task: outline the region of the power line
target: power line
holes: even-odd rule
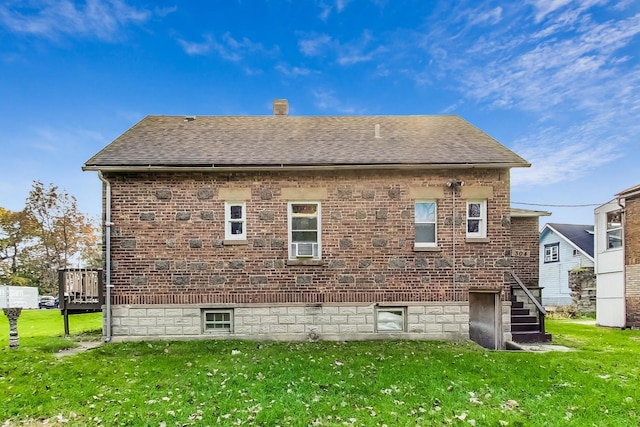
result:
[[[512,204],[523,205],[533,206],[550,207],[567,207],[571,208],[586,207],[597,207],[602,205],[602,203],[600,204],[582,204],[570,205],[548,204],[537,204],[533,203],[515,202],[511,202]]]

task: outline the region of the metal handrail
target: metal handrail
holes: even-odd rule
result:
[[[523,283],[519,277],[512,271],[510,273],[512,277],[513,277],[520,288],[524,291],[527,296],[533,303],[541,314],[544,316],[546,315],[546,311],[542,305],[540,303],[533,295],[530,291]]]

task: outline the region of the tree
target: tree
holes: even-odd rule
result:
[[[25,260],[37,278],[42,292],[49,293],[55,293],[57,289],[57,269],[70,267],[73,262],[79,263],[82,251],[89,252],[97,246],[98,239],[96,226],[78,210],[76,198],[51,183],[47,188],[39,181],[35,181],[26,201],[25,212],[35,222],[35,243],[29,253],[29,260]]]
[[[13,286],[27,286],[32,284],[33,277],[23,270],[23,261],[31,247],[34,245],[35,236],[37,228],[36,223],[32,217],[24,210],[16,212],[0,207],[0,283]]]

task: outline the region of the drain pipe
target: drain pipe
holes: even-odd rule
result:
[[[453,296],[456,301],[456,293],[457,289],[456,280],[456,206],[455,204],[456,200],[455,196],[460,187],[464,185],[464,181],[459,180],[455,179],[452,179],[447,182],[447,187],[452,188],[452,257],[453,255],[452,264],[452,272]]]
[[[626,246],[625,242],[626,226],[626,199],[620,198],[622,197],[617,197],[616,201],[620,208],[621,216],[620,220],[621,222],[622,255],[622,283],[623,287],[622,288],[624,304],[622,308],[624,319],[624,324],[623,329],[627,328],[627,307],[626,303],[627,287],[626,270],[627,272],[626,263]]]
[[[108,343],[111,341],[111,289],[113,285],[111,283],[111,228],[113,224],[111,221],[111,184],[103,175],[99,170],[98,176],[105,186],[105,218],[104,222],[105,228],[105,262],[106,302],[106,331],[104,341]]]

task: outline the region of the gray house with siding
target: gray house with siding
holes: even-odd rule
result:
[[[546,306],[565,306],[572,304],[571,292],[569,285],[569,272],[577,268],[586,267],[594,267],[594,225],[547,223],[540,232],[540,286],[544,288],[542,295],[542,303]]]

